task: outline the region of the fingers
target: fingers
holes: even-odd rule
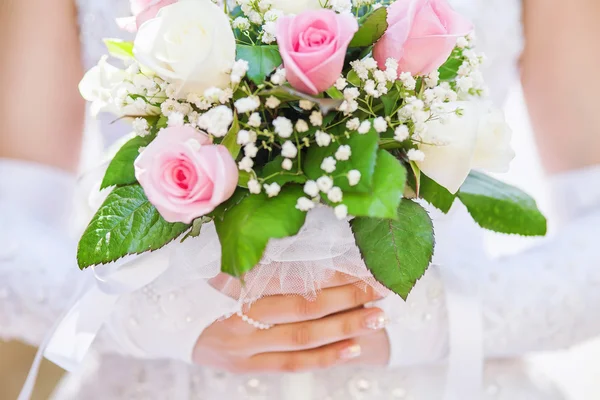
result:
[[[285,324],[319,319],[326,316],[360,307],[382,297],[371,287],[364,289],[352,284],[326,289],[319,293],[315,300],[310,301],[301,296],[273,296],[264,298],[255,302],[245,314],[255,320],[269,324]]]
[[[346,340],[319,348],[302,351],[265,353],[253,356],[247,360],[242,367],[245,372],[296,372],[309,371],[328,368],[343,363],[360,356],[361,352],[361,347],[354,340]]]
[[[311,349],[372,333],[385,327],[386,319],[382,310],[375,308],[361,308],[313,321],[273,326],[273,328],[255,333],[251,339],[255,345],[255,349],[259,352],[279,352]]]

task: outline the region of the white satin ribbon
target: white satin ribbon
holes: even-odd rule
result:
[[[121,295],[136,291],[154,281],[168,269],[171,252],[169,246],[156,252],[148,253],[134,257],[127,261],[99,267],[94,269],[95,283],[85,291],[61,317],[58,322],[51,330],[40,346],[18,400],[29,400],[31,396],[43,356],[67,371],[72,371],[80,366],[102,326],[106,322],[113,310],[116,303]]]

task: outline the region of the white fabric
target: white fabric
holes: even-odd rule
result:
[[[85,366],[67,379],[54,397],[60,400],[77,399],[245,399],[284,399],[292,387],[302,393],[303,385],[310,385],[313,399],[442,399],[447,374],[446,357],[453,354],[448,345],[473,336],[461,326],[450,331],[460,319],[471,321],[479,316],[470,303],[457,314],[450,287],[442,278],[449,272],[479,289],[483,323],[482,340],[485,357],[483,398],[521,400],[562,399],[560,395],[536,380],[518,358],[529,351],[561,348],[600,333],[600,322],[590,313],[600,305],[599,253],[592,242],[600,217],[597,198],[589,198],[585,203],[589,214],[578,219],[579,207],[568,206],[570,223],[555,241],[527,253],[496,262],[489,260],[482,251],[481,233],[461,206],[456,206],[447,216],[431,210],[436,227],[438,245],[433,265],[406,302],[390,297],[382,303],[393,323],[389,329],[395,369],[363,368],[339,368],[299,379],[279,376],[236,376],[187,365],[180,361],[145,361],[119,355],[104,354],[95,359],[88,359]],[[0,173],[0,201],[4,192],[11,194],[11,202],[0,210],[0,217],[13,220],[10,225],[2,224],[0,232],[22,247],[0,260],[0,336],[23,338],[37,344],[69,300],[64,295],[76,280],[84,279],[72,261],[74,248],[64,233],[64,227],[41,223],[43,215],[52,216],[64,209],[47,207],[40,218],[30,213],[39,210],[39,203],[28,208],[14,185],[23,183],[13,170],[10,178]],[[189,279],[195,271],[182,262],[142,290],[120,297],[115,311],[96,344],[98,351],[131,353],[151,358],[181,358],[181,348],[190,349],[198,333],[210,322],[205,319],[214,304],[202,279]],[[478,29],[479,45],[491,61],[486,76],[498,100],[502,99],[516,69],[516,60],[522,46],[519,2],[515,0],[453,0],[456,9],[473,17]],[[85,64],[89,67],[104,51],[100,38],[120,36],[112,19],[127,14],[127,0],[79,0]],[[59,187],[50,176],[40,179],[35,198],[44,199]],[[467,361],[475,360],[482,347],[475,342],[470,351],[462,352]],[[165,343],[183,338],[180,349],[167,348]],[[571,194],[588,189],[590,184],[568,188]],[[38,170],[39,176],[61,175],[51,171]],[[586,172],[587,179],[600,179],[600,173]],[[326,227],[344,232],[346,225]],[[42,289],[45,295],[42,300],[35,297]],[[340,255],[353,254],[351,248]],[[209,235],[196,240],[209,240]]]

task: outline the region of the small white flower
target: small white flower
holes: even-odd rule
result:
[[[347,176],[349,183],[350,186],[356,186],[359,182],[361,178],[361,174],[360,171],[356,170],[350,170],[347,175]]]
[[[246,30],[250,29],[250,23],[248,19],[243,17],[238,17],[233,21],[232,25],[234,29],[238,29],[243,31]]]
[[[182,113],[178,112],[174,112],[169,115],[168,120],[168,126],[171,127],[180,127],[184,125],[184,116]]]
[[[326,176],[321,176],[323,177],[318,178],[316,182],[319,189],[321,191],[325,193],[329,192],[333,186],[333,181],[330,177]]]
[[[292,169],[293,165],[293,161],[290,159],[287,158],[282,161],[282,166],[281,164],[282,169],[283,169],[288,171]]]
[[[351,149],[349,145],[341,145],[337,150],[335,154],[336,159],[341,161],[345,161],[349,159],[351,155]]]
[[[252,179],[248,181],[248,188],[251,194],[260,194],[262,188],[260,184],[257,180],[253,179]]]
[[[298,132],[303,133],[308,131],[309,129],[309,127],[306,121],[301,119],[297,121],[295,127]]]
[[[244,157],[238,164],[239,169],[247,172],[251,172],[254,165],[254,161],[249,157]]]
[[[244,10],[244,12],[248,18],[249,18],[252,23],[257,25],[262,24],[263,20],[261,14],[254,10],[250,9],[247,11]]]
[[[259,149],[258,148],[255,143],[252,142],[245,145],[244,150],[245,156],[248,157],[252,158],[256,157],[257,154]]]
[[[399,142],[405,141],[405,140],[409,138],[409,133],[410,135],[409,128],[405,125],[400,125],[395,129],[394,134],[394,139]]]
[[[271,78],[271,82],[276,85],[283,85],[286,81],[286,72],[285,68],[279,68],[272,74]]]
[[[313,111],[311,114],[309,119],[312,125],[315,126],[321,126],[323,121],[323,117],[321,112],[319,111]]]
[[[266,100],[265,105],[268,108],[274,109],[278,107],[281,103],[279,99],[273,96],[271,96]]]
[[[145,113],[148,107],[147,103],[143,98],[139,97],[133,102],[133,104],[134,108],[138,111],[144,113]]]
[[[305,193],[312,198],[317,197],[319,194],[319,188],[316,182],[311,180],[310,180],[305,183],[304,188],[304,193]]]
[[[438,70],[435,70],[426,77],[425,78],[425,83],[427,87],[432,88],[437,86],[439,81],[439,77],[440,75]]]
[[[369,70],[373,70],[377,69],[377,63],[375,59],[371,57],[368,57],[364,59],[363,58],[362,62],[365,68]]]
[[[365,92],[370,96],[377,98],[380,96],[380,93],[377,91],[375,81],[368,79],[365,83],[364,88]]]
[[[425,155],[421,150],[413,149],[409,149],[407,152],[407,156],[410,161],[412,161],[421,162],[425,160]]]
[[[458,77],[456,80],[457,87],[458,87],[460,91],[467,92],[472,88],[473,88],[474,83],[472,78],[469,76],[465,76],[461,77]]]
[[[383,83],[383,84],[387,83],[387,77],[384,71],[380,70],[376,70],[373,72],[373,76],[376,82],[379,84]]]
[[[301,211],[309,211],[309,210],[314,208],[315,207],[315,203],[311,200],[305,197],[302,197],[298,199],[296,207],[298,209]]]
[[[386,131],[388,127],[388,125],[386,121],[383,117],[378,117],[374,119],[373,124],[374,129],[379,133],[382,133]]]
[[[340,13],[351,11],[352,7],[352,3],[351,0],[330,0],[328,4],[335,12]]]
[[[351,66],[361,80],[364,80],[368,79],[369,73],[369,72],[364,63],[360,60],[355,60],[350,63]]]
[[[418,122],[420,123],[415,123],[414,128],[414,132],[417,136],[422,137],[427,133],[428,129],[428,127],[426,123],[424,122]]]
[[[292,123],[288,118],[282,117],[278,117],[272,122],[275,131],[280,137],[284,138],[288,138],[292,135],[293,131],[293,127]]]
[[[414,90],[416,87],[416,80],[415,80],[410,72],[402,72],[399,77],[400,80],[408,90]]]
[[[273,3],[271,0],[259,0],[257,3],[259,10],[264,13],[265,12],[270,9]]]
[[[343,198],[343,194],[340,188],[338,187],[334,187],[326,194],[328,195],[328,199],[332,202],[337,203],[341,202]]]
[[[308,111],[312,109],[314,105],[314,103],[308,100],[300,100],[299,103],[299,107],[304,110],[306,110]]]
[[[246,145],[255,141],[257,137],[255,132],[251,132],[243,129],[238,132],[237,137],[237,143],[242,146]]]
[[[246,113],[251,112],[257,109],[260,105],[260,101],[256,96],[252,96],[239,99],[234,103],[234,105],[238,113]]]
[[[296,147],[292,142],[288,140],[282,145],[282,149],[281,153],[283,157],[290,158],[294,158],[296,157],[298,153],[298,149]]]
[[[340,204],[334,208],[334,213],[336,217],[340,220],[344,220],[348,215],[348,209],[346,205],[342,204]]]
[[[277,21],[277,19],[283,15],[283,12],[280,10],[275,9],[271,9],[265,13],[264,18],[265,21],[273,21],[271,22]]]
[[[206,89],[203,94],[204,98],[212,103],[216,103],[219,102],[219,99],[222,94],[222,89],[216,87],[212,87],[207,89]]]
[[[133,121],[132,125],[134,132],[139,136],[143,137],[149,134],[149,126],[147,120],[144,118],[137,118]]]
[[[323,147],[329,146],[329,143],[330,145],[332,139],[330,135],[322,131],[316,131],[315,136],[316,142],[318,146]]]
[[[280,192],[281,188],[280,185],[275,182],[274,182],[270,184],[264,184],[264,188],[269,198],[277,196]]]
[[[357,118],[353,118],[346,122],[346,127],[348,130],[355,131],[360,127],[360,120]]]
[[[361,134],[365,134],[369,132],[371,128],[371,122],[368,120],[364,120],[366,121],[362,121],[358,129],[358,133]]]
[[[345,78],[341,77],[336,80],[335,85],[336,88],[341,91],[345,89],[347,85],[347,82]]]
[[[340,106],[338,107],[338,111],[340,111],[344,113],[344,115],[349,115],[351,114],[358,109],[358,102],[354,100],[344,100]]]
[[[385,72],[387,77],[390,82],[395,82],[398,78],[398,61],[392,58],[388,58],[385,64],[386,68]]]
[[[460,37],[457,39],[456,46],[460,48],[464,48],[468,46],[469,45],[469,41],[464,37]]]
[[[249,66],[248,61],[240,59],[235,62],[232,68],[230,79],[232,83],[236,84],[241,82],[241,80],[246,74],[248,70]],[[222,96],[219,96],[219,100],[223,103]]]
[[[222,137],[226,135],[233,120],[233,112],[228,106],[220,105],[201,115],[198,119],[198,126],[203,129],[217,137]]]
[[[272,21],[267,21],[262,27],[263,34],[262,38],[262,42],[265,43],[271,43],[275,41],[276,39],[275,33],[276,31],[276,23]]]
[[[344,95],[345,100],[350,101],[350,100],[354,100],[360,96],[360,94],[359,89],[355,87],[350,87],[352,88],[346,88],[343,93]]]
[[[324,159],[320,167],[322,170],[328,173],[331,173],[335,171],[337,162],[334,157],[329,156]]]
[[[248,125],[252,127],[256,128],[260,127],[262,121],[261,118],[260,114],[256,112],[255,112],[251,114],[248,121]]]

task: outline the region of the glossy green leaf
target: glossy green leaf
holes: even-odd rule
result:
[[[368,268],[379,282],[406,300],[410,292],[417,282],[425,273],[432,259],[435,241],[432,221],[426,211],[418,204],[409,200],[403,200],[400,204],[397,211],[397,220],[393,220],[374,218],[356,218],[350,223],[359,249]]]
[[[273,72],[276,68],[282,64],[282,60],[277,46],[273,45],[247,45],[237,44],[237,59],[241,59],[246,60],[249,64],[249,69],[247,73],[248,78],[252,80],[256,85],[263,83],[266,77]]]
[[[278,156],[266,164],[260,173],[260,177],[265,179],[265,183],[277,183],[282,186],[288,183],[297,183],[301,184],[307,182],[307,177],[303,174],[297,172],[297,161],[294,159],[292,169],[288,171],[282,168],[282,163],[284,159],[282,156]]]
[[[77,253],[78,266],[82,269],[93,265],[109,263],[131,254],[138,254],[159,249],[182,234],[191,225],[180,223],[170,223],[164,220],[153,205],[148,200],[140,184],[136,184],[117,188],[110,193],[86,229],[80,240]]]
[[[544,236],[547,231],[547,220],[537,207],[535,200],[520,189],[504,183],[482,173],[472,171],[467,179],[458,192],[458,197],[465,206],[475,221],[482,227],[496,232],[529,236]]]
[[[139,155],[139,149],[148,145],[154,139],[154,135],[149,135],[144,137],[136,136],[123,145],[112,159],[105,173],[100,189],[103,189],[112,186],[118,186],[129,185],[137,182],[134,169],[134,161]]]
[[[238,114],[234,114],[234,118],[231,126],[228,132],[221,142],[220,144],[226,147],[229,151],[234,160],[237,159],[241,149],[241,146],[237,142],[237,136],[240,129],[239,121],[237,115]]]
[[[125,41],[118,39],[103,39],[104,42],[110,55],[117,58],[124,60],[128,60],[134,58],[133,52],[134,42]]]
[[[238,277],[254,268],[260,261],[270,239],[292,236],[298,233],[305,221],[306,213],[300,211],[295,208],[298,199],[304,195],[301,185],[289,185],[284,187],[278,196],[269,199],[265,194],[248,196],[242,199],[240,203],[228,210],[220,217],[215,219],[215,224],[222,248],[221,270],[231,275]]]
[[[385,32],[388,26],[387,19],[387,10],[385,7],[381,7],[370,14],[361,25],[350,43],[349,47],[364,47],[369,46],[377,42]]]
[[[448,212],[453,204],[456,197],[446,189],[424,174],[421,171],[419,180],[420,184],[418,188],[418,197],[423,199],[444,213]],[[417,192],[417,182],[413,174],[409,174],[409,178],[408,181],[410,186]]]

